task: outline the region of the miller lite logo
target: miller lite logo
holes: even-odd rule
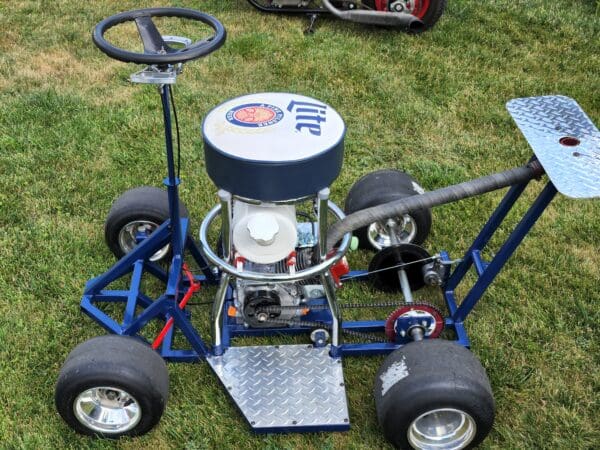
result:
[[[327,106],[322,104],[316,103],[298,101],[292,100],[287,108],[288,112],[296,114],[296,130],[301,133],[304,129],[314,136],[321,136],[321,123],[326,122]]]
[[[256,128],[271,126],[279,122],[283,119],[284,115],[283,111],[276,106],[263,103],[252,103],[250,104],[240,105],[227,112],[226,117],[229,122],[238,126]]]

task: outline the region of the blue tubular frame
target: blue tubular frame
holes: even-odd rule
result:
[[[448,309],[448,315],[445,319],[445,326],[455,332],[457,344],[470,348],[470,342],[464,325],[464,321],[517,248],[558,192],[550,180],[498,251],[494,258],[489,262],[484,261],[481,255],[494,234],[501,225],[530,182],[530,180],[511,187],[486,223],[465,254],[462,261],[451,274],[441,290]],[[342,355],[361,355],[386,354],[402,346],[395,343],[358,343],[356,344],[342,344]],[[385,328],[385,321],[353,321],[341,323],[343,329],[367,332],[382,332]],[[461,302],[457,301],[455,290],[463,281],[472,266],[475,270],[478,279]],[[448,263],[452,261],[447,252],[440,251],[441,262]],[[349,274],[348,279],[354,279],[368,273],[356,271]]]
[[[189,222],[186,217],[175,221],[172,217],[104,274],[89,281],[86,286],[81,304],[82,310],[110,332],[122,335],[135,335],[153,319],[167,320],[173,316],[176,325],[166,334],[159,353],[167,360],[185,362],[197,361],[215,353],[202,339],[193,326],[186,311],[179,309],[177,302],[181,294],[190,284],[180,276],[183,262],[183,251],[188,251],[205,273],[196,280],[213,284],[218,283],[218,278],[210,269],[196,244],[187,234]],[[449,312],[444,325],[453,330],[458,344],[469,348],[470,343],[464,324],[466,318],[519,245],[557,193],[553,183],[549,182],[506,240],[490,263],[483,260],[481,255],[489,242],[528,185],[528,181],[511,187],[469,248],[461,262],[451,274],[441,290]],[[310,328],[300,326],[254,329],[245,327],[227,315],[228,308],[233,305],[233,290],[230,284],[227,290],[223,313],[221,350],[225,351],[232,343],[232,338],[280,335],[305,334]],[[391,343],[342,343],[339,356],[351,356],[387,354],[403,345]],[[166,292],[155,300],[148,297],[141,292],[141,281],[144,273],[151,275],[166,285]],[[370,333],[384,332],[385,320],[373,321],[342,321],[341,329]],[[173,247],[173,258],[169,273],[148,260],[156,251],[170,243]],[[123,321],[119,324],[98,308],[97,303],[123,302],[125,306]],[[462,301],[458,301],[455,292],[472,266],[475,270],[477,280]],[[330,310],[316,310],[301,318],[299,321],[320,322],[327,326],[332,325]],[[170,192],[169,203],[178,205],[178,181],[174,176],[174,167],[170,166],[170,176],[165,183]],[[106,290],[108,285],[119,278],[131,274],[130,290]],[[180,331],[191,345],[191,349],[172,349],[175,327]],[[368,274],[366,271],[352,271],[346,281]],[[441,262],[450,263],[451,257],[444,251],[440,251]],[[326,305],[326,298],[311,300],[310,305]],[[167,144],[167,159],[172,158],[172,147]],[[175,250],[181,244],[182,252],[178,254]],[[143,308],[142,312],[136,316],[137,308]],[[174,231],[177,227],[179,231],[177,240]],[[179,224],[172,228],[171,223]]]
[[[170,218],[103,274],[88,281],[81,302],[82,310],[112,334],[136,336],[151,321],[156,319],[166,321],[173,317],[174,325],[165,336],[159,352],[167,360],[189,362],[205,358],[210,355],[220,354],[228,348],[235,337],[306,333],[311,329],[301,326],[302,321],[323,323],[325,327],[332,324],[331,312],[327,309],[314,310],[300,319],[298,326],[256,329],[247,328],[228,316],[227,311],[233,304],[233,291],[231,283],[227,288],[222,317],[222,345],[214,349],[204,342],[192,324],[189,312],[179,308],[178,303],[183,293],[191,286],[187,279],[182,279],[184,252],[188,252],[203,272],[196,280],[217,285],[220,277],[212,271],[197,245],[188,234],[189,219],[180,217],[178,188],[180,181],[176,176],[172,138],[171,117],[168,87],[160,86],[160,92],[163,110],[168,174],[164,181],[168,192]],[[484,261],[481,254],[530,182],[526,181],[511,187],[465,254],[462,261],[451,274],[441,290],[448,309],[445,325],[455,332],[457,344],[469,347],[470,343],[463,322],[492,282],[557,193],[558,192],[550,180],[546,186],[490,262]],[[400,343],[342,343],[337,352],[331,356],[387,354],[400,347]],[[385,331],[385,321],[345,321],[340,324],[343,330],[372,333]],[[142,293],[142,280],[145,273],[165,284],[165,292],[154,300]],[[168,244],[172,247],[172,258],[168,271],[150,260],[151,256]],[[472,266],[478,278],[462,301],[457,300],[455,290],[463,281]],[[117,322],[98,307],[102,303],[122,303],[124,307],[122,323]],[[128,290],[110,290],[108,285],[125,276],[131,276]],[[192,347],[188,349],[173,349],[176,328]],[[326,298],[310,300],[309,305],[327,305]],[[350,273],[346,280],[354,279],[367,272],[356,271]],[[450,256],[443,250],[440,254],[442,262],[450,263]]]
[[[488,263],[482,259],[481,254],[491,238],[502,223],[526,187],[528,182],[512,186],[490,218],[465,254],[463,259],[451,275],[442,290],[450,314],[446,319],[446,325],[455,330],[458,343],[468,348],[470,344],[463,322],[498,274],[555,196],[557,191],[550,180],[509,236],[493,259]],[[477,275],[476,281],[462,301],[458,303],[456,297],[455,290],[463,280],[472,265]],[[447,262],[451,260],[446,253],[442,253],[442,260]]]
[[[184,252],[188,251],[202,271],[204,275],[195,277],[197,281],[217,283],[217,278],[202,255],[196,243],[188,234],[189,220],[180,217],[178,185],[180,181],[176,176],[173,147],[171,116],[168,86],[162,85],[160,89],[165,129],[166,154],[168,174],[164,181],[168,194],[170,218],[103,274],[87,282],[81,302],[81,310],[113,334],[136,336],[152,319],[167,320],[172,317],[175,324],[166,335],[159,352],[165,359],[181,361],[195,361],[208,355],[210,351],[190,321],[189,314],[179,308],[178,302],[182,293],[189,285],[188,280],[182,280],[182,270],[184,259]],[[154,277],[166,285],[165,293],[156,299],[151,299],[141,291],[142,276],[146,273]],[[172,257],[168,272],[150,260],[151,256],[167,244],[171,245]],[[100,303],[124,303],[123,321],[119,323],[99,308]],[[191,349],[179,350],[172,348],[175,327],[180,330],[191,345]],[[127,275],[131,275],[129,290],[112,290],[106,289],[111,283]],[[136,315],[138,308],[144,309]]]

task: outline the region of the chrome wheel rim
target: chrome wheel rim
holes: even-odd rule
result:
[[[375,222],[368,226],[367,235],[369,242],[375,249],[380,250],[392,245],[392,241],[388,230],[384,222]],[[416,236],[417,232],[417,226],[415,221],[412,216],[406,214],[401,218],[394,218],[394,219],[398,225],[396,235],[399,243],[403,244],[412,242]]]
[[[128,223],[120,230],[118,239],[120,248],[124,254],[128,253],[138,244],[137,239],[137,234],[142,233],[149,235],[159,227],[159,224],[151,221],[143,220],[137,220]],[[160,260],[168,253],[170,246],[167,244],[151,256],[150,260],[154,262]]]
[[[133,429],[140,422],[142,414],[141,409],[137,400],[132,395],[121,389],[113,387],[95,387],[82,392],[76,399],[73,406],[74,412],[77,420],[89,429],[105,434],[117,434],[124,433]]]
[[[415,448],[427,450],[455,450],[462,449],[469,445],[474,438],[476,433],[476,425],[474,420],[468,413],[455,409],[445,408],[430,411],[423,414],[413,421],[409,428],[408,435],[409,443]]]

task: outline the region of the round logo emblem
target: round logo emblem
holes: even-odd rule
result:
[[[252,103],[238,106],[228,111],[226,117],[229,122],[235,125],[246,127],[254,127],[254,128],[270,126],[275,124],[281,121],[284,115],[283,111],[279,108],[272,105],[261,103]]]

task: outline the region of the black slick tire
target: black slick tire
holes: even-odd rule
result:
[[[422,32],[427,30],[433,27],[441,17],[446,7],[447,0],[429,0],[428,8],[425,11],[418,14],[424,26],[418,28],[414,30],[409,30],[409,32],[413,34]]]
[[[411,444],[409,433],[414,422],[425,414],[438,410],[448,409],[466,413],[473,420],[475,427],[469,438],[461,448],[471,448],[476,446],[487,436],[493,425],[495,408],[491,387],[484,369],[476,358],[469,350],[452,342],[439,339],[432,339],[409,343],[390,354],[384,361],[376,377],[374,387],[374,396],[378,420],[386,438],[396,447],[403,449],[420,448]]]
[[[145,434],[158,423],[164,411],[168,398],[169,377],[167,368],[163,359],[147,345],[135,338],[126,336],[107,335],[93,338],[77,346],[68,357],[60,371],[55,390],[55,405],[60,415],[71,428],[81,434],[109,438],[117,438],[121,436],[135,436]],[[79,395],[90,389],[110,387],[124,391],[136,400],[141,412],[141,417],[134,427],[124,432],[104,432],[95,430],[78,418],[74,407]]]
[[[351,188],[346,198],[344,211],[346,215],[368,208],[422,193],[423,189],[411,176],[404,172],[389,169],[385,169],[369,173],[358,180]],[[423,244],[430,232],[432,221],[431,211],[429,209],[413,211],[409,214],[416,228],[416,232],[413,238],[402,243]],[[355,230],[354,234],[359,240],[359,246],[365,249],[378,250],[382,249],[374,246],[369,237],[369,227],[365,227]]]
[[[122,230],[129,224],[136,221],[144,221],[159,225],[169,218],[169,203],[167,191],[156,187],[144,186],[128,190],[121,195],[113,204],[106,219],[104,228],[106,244],[113,254],[119,259],[127,253],[120,242],[119,237]],[[180,200],[179,207],[181,217],[188,217],[189,213],[184,204]]]

